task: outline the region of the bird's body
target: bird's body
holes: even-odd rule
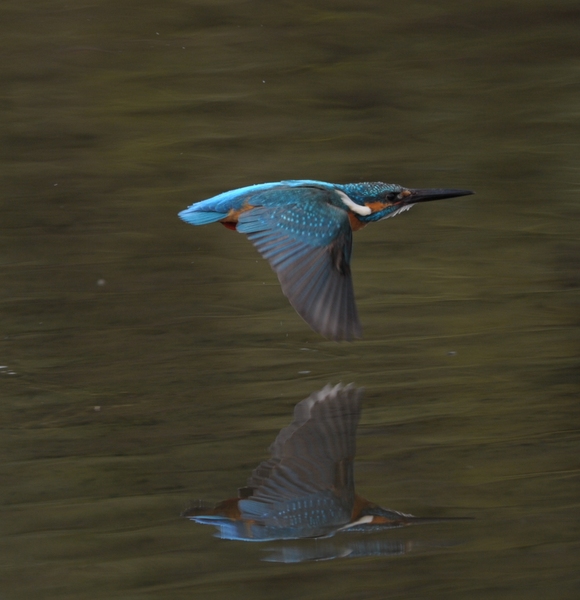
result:
[[[271,458],[263,462],[254,470],[245,487],[240,489],[237,497],[228,499],[213,506],[200,503],[189,508],[183,515],[198,523],[217,526],[221,538],[248,541],[261,541],[308,538],[329,537],[343,531],[369,532],[405,526],[409,524],[449,520],[444,518],[422,518],[380,507],[355,493],[353,466],[356,450],[356,432],[361,412],[362,391],[353,386],[329,385],[296,404],[294,411],[294,420],[290,425],[282,429],[270,448]]]
[[[394,216],[420,202],[472,194],[466,190],[435,189],[417,190],[380,182],[337,184],[311,180],[292,180],[254,185],[226,192],[207,200],[196,203],[179,213],[180,218],[191,224],[202,225],[217,222],[246,235],[277,273],[283,291],[295,309],[314,330],[331,339],[340,340],[361,337],[362,331],[355,303],[350,270],[352,233],[369,223]]]

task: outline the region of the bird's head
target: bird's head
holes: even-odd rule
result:
[[[364,223],[377,221],[394,216],[409,209],[416,204],[431,201],[470,195],[475,193],[469,190],[449,189],[418,189],[406,188],[396,184],[388,184],[380,182],[349,184],[340,186],[339,191],[343,192],[347,198],[342,197],[343,202],[355,213],[358,219]]]

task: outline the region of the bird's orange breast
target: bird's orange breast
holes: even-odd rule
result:
[[[352,510],[351,517],[351,521],[357,521],[360,517],[361,514],[364,509],[375,505],[369,501],[355,493],[355,497]]]
[[[367,225],[363,222],[359,220],[356,214],[352,212],[349,212],[348,215],[350,224],[353,231],[357,231],[361,229]]]

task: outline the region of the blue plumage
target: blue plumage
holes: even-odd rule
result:
[[[416,203],[471,194],[468,190],[436,189],[418,190],[381,182],[335,184],[313,180],[291,180],[253,185],[225,192],[207,200],[196,203],[178,214],[181,219],[193,225],[204,225],[218,221],[245,234],[277,273],[283,291],[295,309],[313,329],[329,339],[348,340],[361,336],[362,330],[358,317],[350,272],[350,260],[352,248],[352,233],[369,223],[393,216],[409,208]]]
[[[231,210],[240,210],[246,202],[256,206],[272,206],[278,203],[285,203],[286,199],[282,193],[278,195],[264,192],[282,192],[305,186],[312,186],[325,189],[332,189],[332,184],[311,180],[288,180],[290,181],[275,182],[253,185],[225,192],[206,200],[198,202],[179,213],[179,217],[186,222],[194,224],[192,216],[199,212],[212,212],[226,215]]]
[[[254,469],[245,486],[238,490],[238,496],[209,507],[206,503],[197,503],[182,514],[200,524],[216,526],[221,538],[244,541],[258,541],[329,537],[343,531],[377,531],[414,524],[442,520],[437,518],[420,518],[379,506],[356,494],[353,467],[356,451],[356,432],[361,412],[362,391],[352,386],[328,385],[295,405],[293,422],[282,429],[270,447],[271,457],[261,463]]]

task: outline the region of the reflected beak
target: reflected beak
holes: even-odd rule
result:
[[[410,194],[402,198],[405,204],[412,204],[449,198],[465,196],[474,194],[474,192],[469,190],[447,189],[409,189]],[[404,192],[400,195],[405,196]]]

